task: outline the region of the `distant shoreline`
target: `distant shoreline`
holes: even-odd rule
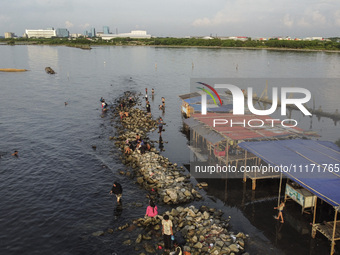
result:
[[[85,44],[56,44],[50,43],[46,44],[42,44],[35,41],[20,41],[13,44],[9,44],[5,42],[0,42],[0,46],[4,46],[8,45],[13,46],[32,45],[41,46],[62,46],[78,48],[83,49],[90,49],[93,47],[100,47],[104,46],[108,47],[117,46],[115,47],[124,46],[136,46],[162,48],[192,48],[215,49],[226,49],[249,50],[259,50],[280,51],[284,51],[305,52],[315,52],[336,53],[340,53],[340,50],[315,49],[290,48],[284,47],[286,48],[280,47],[244,47],[240,46],[240,47],[236,46],[232,47],[220,46],[210,46],[188,45],[170,45],[136,44],[132,43],[128,44],[97,44],[93,43]]]
[[[201,48],[220,49],[236,49],[255,50],[269,50],[288,51],[308,52],[319,52],[336,53],[340,53],[340,50],[335,50],[315,49],[305,49],[285,48],[265,47],[231,47],[211,46],[191,46],[173,45],[134,45],[136,46],[147,46],[151,47],[168,48]],[[97,45],[100,46],[107,46],[105,45]],[[130,46],[128,45],[121,45],[124,46]],[[134,46],[133,45],[129,45],[132,46]],[[118,45],[113,45],[116,46]]]

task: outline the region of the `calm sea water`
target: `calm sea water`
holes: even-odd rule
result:
[[[190,78],[214,78],[218,77],[239,78],[340,78],[340,54],[315,52],[285,52],[281,51],[179,48],[123,47],[96,47],[89,51],[65,47],[41,46],[0,46],[0,68],[25,68],[31,70],[23,73],[0,73],[0,191],[0,254],[112,254],[140,254],[131,247],[122,246],[122,242],[127,238],[135,238],[133,233],[121,232],[101,237],[92,237],[93,232],[116,227],[144,215],[147,203],[146,192],[125,177],[118,174],[118,170],[124,168],[119,159],[119,153],[108,137],[115,133],[110,114],[101,117],[100,96],[112,102],[126,90],[144,93],[146,87],[155,89],[155,96],[151,103],[153,117],[163,115],[157,108],[163,95],[166,99],[166,110],[164,117],[167,129],[162,138],[167,141],[163,155],[180,164],[188,163],[190,158],[186,138],[181,132],[182,123],[178,95],[189,92]],[[309,236],[288,226],[281,232],[274,225],[266,224],[273,219],[263,220],[261,213],[272,208],[272,193],[257,191],[256,196],[264,198],[261,203],[241,203],[242,198],[251,201],[255,193],[242,192],[242,182],[229,184],[229,196],[225,191],[225,183],[217,180],[214,187],[207,194],[206,200],[195,204],[205,204],[222,209],[226,215],[231,215],[233,228],[250,234],[249,250],[254,254],[328,254],[328,242],[319,237],[311,246]],[[338,96],[340,92],[340,83],[333,82],[326,84],[294,84],[309,89],[314,97],[316,107],[322,106],[323,110],[333,112],[340,107]],[[335,141],[340,138],[339,124],[329,119],[312,117],[301,121],[301,127],[315,130],[321,135],[321,139]],[[123,211],[119,210],[108,193],[114,180],[122,183],[124,190]],[[57,75],[47,75],[44,70],[47,65],[56,71]],[[20,151],[18,159],[10,155],[14,150]],[[145,203],[145,207],[134,207],[136,201]],[[258,95],[262,92],[264,85],[256,88]],[[97,149],[92,149],[92,145],[96,145]],[[158,134],[151,134],[152,139]],[[169,208],[163,207],[161,212]]]

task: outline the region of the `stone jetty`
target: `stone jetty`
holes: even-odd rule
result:
[[[116,117],[120,120],[121,126],[116,126],[120,135],[117,137],[110,137],[116,140],[115,145],[122,149],[122,163],[129,165],[135,170],[137,177],[136,181],[147,190],[153,192],[163,202],[167,204],[177,204],[189,202],[198,199],[202,198],[201,194],[191,184],[189,175],[184,175],[182,169],[177,167],[176,163],[174,164],[162,155],[153,147],[142,155],[137,149],[129,154],[124,154],[124,149],[126,145],[126,141],[132,141],[136,140],[136,134],[140,135],[145,142],[153,143],[148,140],[147,133],[156,128],[157,126],[157,121],[152,119],[144,110],[137,108],[126,106],[122,108],[120,105],[116,107],[116,113],[123,111],[128,113],[128,116],[121,119],[117,113]],[[125,99],[120,99],[121,101]]]
[[[194,205],[187,207],[180,206],[164,213],[168,215],[173,224],[173,231],[177,241],[182,246],[182,250],[188,252],[193,255],[210,254],[222,255],[237,254],[248,254],[245,250],[245,244],[247,237],[243,232],[235,233],[228,230],[230,218],[226,219],[223,218],[223,212],[215,209],[202,206],[198,209]],[[141,218],[134,220],[131,225],[124,225],[119,227],[114,231],[111,229],[104,234],[111,234],[117,231],[128,231],[129,228],[133,229],[133,234],[127,239],[123,241],[123,245],[129,246],[133,245],[138,254],[158,254],[162,251],[164,244],[161,232],[161,223],[162,215],[154,218]]]
[[[99,237],[105,235],[113,235],[118,231],[130,232],[121,243],[125,246],[132,246],[137,254],[143,255],[148,254],[162,254],[164,245],[162,234],[162,219],[165,214],[169,215],[173,225],[173,230],[176,240],[181,242],[183,254],[190,254],[195,255],[206,254],[227,255],[248,254],[245,250],[246,235],[242,233],[236,233],[228,231],[230,218],[223,218],[223,212],[203,205],[198,209],[193,205],[184,207],[184,203],[189,203],[193,201],[202,199],[202,195],[195,188],[190,181],[190,175],[185,175],[182,167],[178,167],[176,163],[170,162],[168,158],[161,155],[153,146],[154,142],[149,140],[147,134],[157,128],[157,122],[141,108],[138,97],[131,93],[127,92],[118,100],[118,104],[114,108],[116,136],[109,139],[115,141],[115,145],[122,150],[121,158],[123,163],[132,169],[119,173],[132,177],[136,177],[136,182],[150,192],[150,196],[156,201],[171,205],[180,204],[181,205],[153,218],[139,218],[114,229],[110,228],[105,231],[94,232],[92,236]],[[128,141],[135,141],[137,134],[146,142],[152,146],[143,154],[137,150],[124,154]],[[197,188],[201,189],[208,186],[206,183],[199,183]],[[129,97],[133,97],[133,103],[128,103]]]

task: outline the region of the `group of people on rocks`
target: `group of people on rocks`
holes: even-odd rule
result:
[[[168,214],[166,214],[162,216],[158,214],[158,208],[157,206],[152,199],[149,200],[149,204],[147,207],[146,212],[144,217],[147,218],[156,218],[161,219],[163,240],[164,242],[164,252],[165,252],[171,255],[182,255],[182,249],[180,245],[179,246],[179,241],[175,240],[173,230],[173,224]],[[120,204],[121,202],[122,192],[123,190],[121,184],[115,181],[109,193],[112,195],[114,193],[117,199],[117,203]],[[174,246],[174,251],[170,252],[172,248],[172,242]],[[183,246],[183,238],[180,238],[182,242],[181,243]]]
[[[139,153],[143,154],[147,151],[150,151],[151,149],[151,145],[147,142],[146,142],[142,139],[141,138],[139,134],[136,134],[136,139],[133,141],[132,142],[127,139],[125,142],[124,152],[125,154],[129,154],[133,151],[137,151]]]
[[[164,242],[164,250],[167,254],[176,255],[183,255],[182,250],[177,241],[174,240],[173,229],[173,224],[170,219],[169,215],[165,214],[164,216],[159,215],[157,206],[151,198],[147,207],[145,215],[146,218],[157,218],[161,220],[162,226],[162,231]],[[137,151],[142,154],[151,149],[150,143],[144,141],[139,134],[136,134],[136,139],[133,141],[125,140],[124,154],[129,154],[133,151]],[[114,182],[110,192],[111,195],[115,194],[118,205],[121,205],[121,201],[123,189],[120,183]],[[133,106],[134,100],[130,96],[128,102],[122,101],[120,103],[120,110],[119,114],[121,119],[129,116],[129,114],[126,110],[126,106]],[[164,123],[161,116],[158,120],[158,131],[160,138],[162,144],[162,139],[161,137],[163,129]],[[146,107],[147,113],[151,115],[151,108],[150,103],[148,99],[147,88],[145,89],[146,95],[145,97],[146,101]],[[166,98],[162,97],[162,104],[158,106],[160,110],[165,110],[165,99]],[[107,105],[102,97],[101,99],[103,111],[107,108]],[[152,99],[154,96],[154,89],[152,89]],[[170,252],[173,243],[174,251]]]

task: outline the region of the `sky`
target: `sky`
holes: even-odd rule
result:
[[[155,36],[172,36],[176,37],[189,36],[234,36],[267,37],[283,36],[298,37],[320,36],[325,37],[335,37],[340,36],[340,0],[195,0],[174,0],[170,1],[158,0],[78,0],[0,0],[0,36],[4,36],[4,32],[12,32],[21,37],[27,29],[66,28],[72,33],[81,33],[94,27],[97,31],[103,31],[103,26],[109,26],[111,32],[125,33],[134,30],[146,30],[148,34]]]

